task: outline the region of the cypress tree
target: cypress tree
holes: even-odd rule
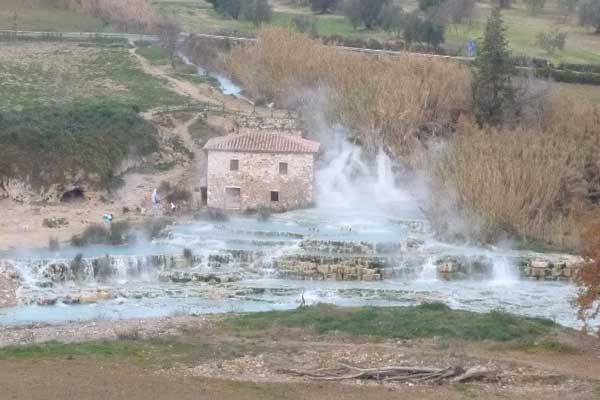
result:
[[[473,95],[475,114],[480,124],[501,125],[507,118],[511,118],[514,111],[515,95],[515,90],[512,83],[512,76],[514,72],[514,66],[510,58],[510,54],[505,36],[505,30],[499,8],[494,8],[487,22],[483,42],[475,60],[476,70],[473,85]]]

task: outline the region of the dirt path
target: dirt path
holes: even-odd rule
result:
[[[148,338],[161,338],[167,341],[162,348],[153,347],[141,353],[100,353],[94,356],[50,356],[42,354],[34,358],[0,359],[0,388],[4,398],[52,399],[56,398],[111,399],[365,399],[557,399],[595,399],[600,393],[600,363],[596,361],[598,339],[571,332],[568,338],[576,351],[568,353],[559,352],[502,350],[494,343],[451,341],[447,343],[434,338],[406,340],[379,340],[369,337],[352,336],[340,333],[320,335],[306,329],[276,328],[252,332],[231,331],[221,324],[223,315],[197,317],[180,317],[123,321],[103,321],[55,326],[12,328],[0,329],[0,346],[51,341],[74,342],[107,339],[127,340],[133,348],[147,342]],[[285,374],[282,369],[310,370],[337,366],[341,362],[362,366],[413,365],[441,367],[483,365],[495,372],[486,380],[466,385],[448,385],[359,382],[352,380],[341,382],[318,382]]]
[[[397,400],[411,400],[415,399],[436,400],[441,398],[451,400],[464,398],[461,392],[452,388],[440,389],[424,387],[416,388],[405,387],[402,391],[392,390],[384,386],[372,386],[364,387],[339,383],[318,384],[314,383],[256,383],[221,379],[199,378],[180,376],[169,376],[151,371],[125,363],[111,360],[78,358],[78,359],[13,360],[0,362],[0,388],[4,400],[15,399],[46,400],[57,399],[110,400],[156,400],[160,399],[197,400],[282,400],[286,399],[319,400],[362,400],[366,399]],[[495,396],[487,398],[501,398]]]

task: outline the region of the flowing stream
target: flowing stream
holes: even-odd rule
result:
[[[450,244],[437,240],[419,207],[419,202],[410,189],[414,183],[397,183],[393,161],[381,152],[373,162],[366,161],[359,147],[346,142],[342,131],[324,130],[322,141],[327,149],[318,165],[316,178],[317,204],[315,208],[276,214],[265,220],[249,216],[239,216],[220,221],[201,219],[170,227],[166,236],[150,243],[140,240],[134,244],[120,247],[92,246],[83,249],[66,247],[57,252],[41,249],[28,249],[0,254],[0,263],[14,269],[19,277],[19,306],[0,310],[0,326],[36,323],[59,323],[82,320],[134,318],[171,315],[176,313],[195,314],[256,311],[296,308],[303,297],[308,304],[331,303],[343,306],[371,305],[376,306],[410,305],[434,301],[443,302],[454,308],[481,312],[500,309],[523,315],[545,317],[571,327],[580,327],[572,303],[578,291],[572,283],[557,281],[537,281],[520,278],[518,261],[526,254],[508,249]],[[449,260],[460,260],[462,271],[451,279],[439,273],[438,267]],[[335,279],[332,265],[343,265],[350,279]],[[368,265],[379,274],[357,276],[355,265]],[[301,268],[313,262],[317,268],[305,274]],[[83,258],[78,262],[72,261],[79,253]],[[241,91],[237,88],[230,93],[238,96]],[[224,81],[222,85],[225,93],[229,84]]]

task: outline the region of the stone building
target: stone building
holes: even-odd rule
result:
[[[257,131],[242,133],[209,139],[204,148],[207,154],[206,201],[207,207],[234,210],[256,210],[262,208],[267,208],[279,211],[309,206],[313,202],[314,180],[314,166],[315,158],[320,146],[318,142],[305,139],[298,135]]]

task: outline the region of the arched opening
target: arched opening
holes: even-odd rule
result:
[[[79,188],[75,188],[71,190],[64,193],[63,194],[61,198],[61,202],[68,202],[66,203],[84,201],[85,199],[84,193],[85,195],[85,193],[83,189]]]

